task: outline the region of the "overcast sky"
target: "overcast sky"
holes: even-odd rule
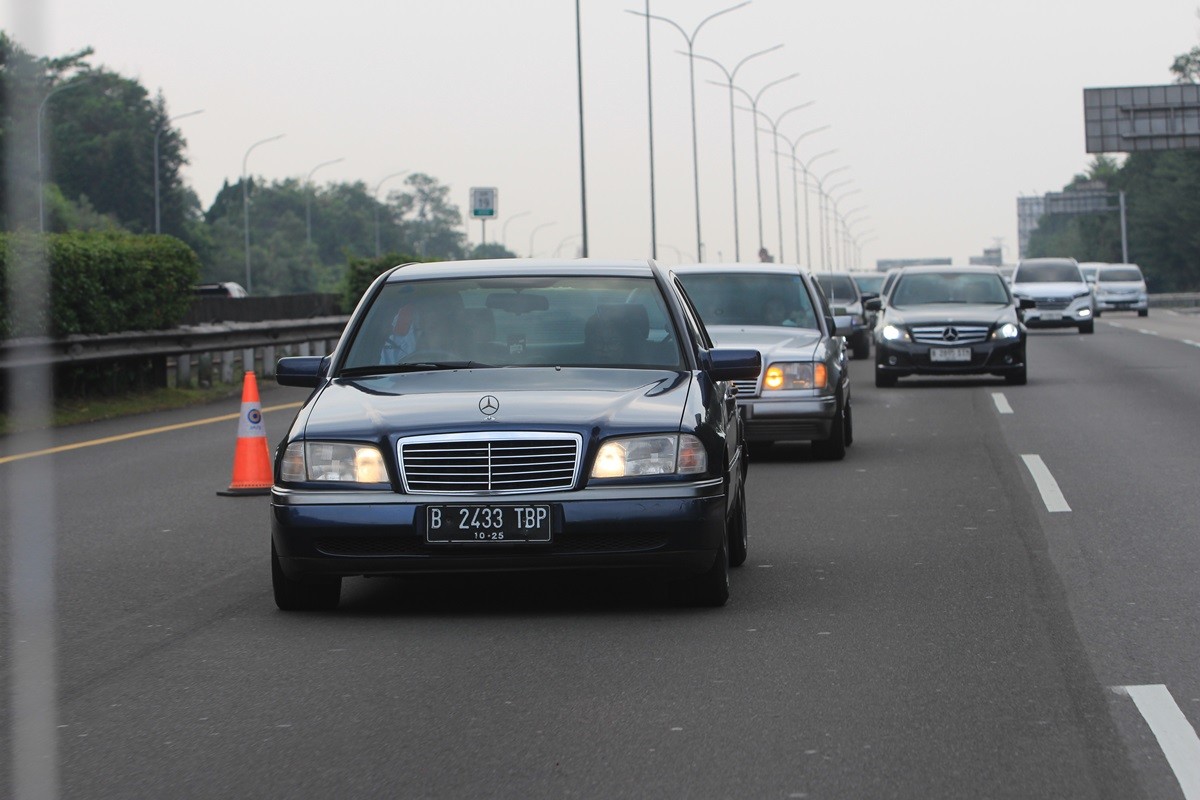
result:
[[[249,145],[282,132],[286,138],[256,148],[248,172],[269,179],[302,178],[323,161],[345,160],[317,171],[314,182],[363,180],[372,190],[385,176],[404,169],[425,172],[451,188],[451,197],[466,213],[470,186],[496,186],[500,218],[488,224],[488,241],[500,239],[521,255],[574,255],[581,229],[575,18],[573,0],[208,0],[199,3],[162,0],[2,0],[8,30],[34,51],[56,56],[91,45],[96,63],[164,92],[171,114],[205,111],[176,123],[188,142],[186,177],[207,208],[224,180],[237,181]],[[708,21],[695,39],[695,51],[727,64],[776,44],[784,47],[745,63],[736,81],[750,92],[793,72],[799,76],[764,92],[758,107],[771,117],[810,101],[781,120],[780,133],[792,138],[827,124],[798,145],[802,159],[836,148],[812,165],[817,176],[848,166],[827,180],[843,211],[853,213],[866,267],[879,258],[951,257],[959,264],[1001,239],[1008,261],[1016,258],[1016,197],[1059,189],[1085,166],[1082,88],[1169,83],[1172,58],[1200,42],[1196,0],[864,0],[753,0],[748,6]],[[589,244],[592,257],[643,257],[651,250],[645,20],[626,11],[644,9],[646,0],[581,0]],[[696,239],[687,61],[682,34],[663,22],[652,24],[655,171],[660,259],[666,263],[695,259]],[[708,82],[723,78],[716,66],[696,62],[701,234],[707,260],[734,260],[734,238],[728,92]],[[759,244],[751,113],[736,111],[741,260],[752,260]],[[773,254],[779,250],[772,136],[760,137],[764,243]],[[651,0],[652,13],[672,18],[689,32],[704,18],[738,0]],[[797,261],[790,158],[782,159],[783,259]],[[815,198],[812,202],[814,262],[817,244]],[[479,242],[482,225],[471,222],[470,239]],[[391,179],[380,192],[401,188],[403,179]]]

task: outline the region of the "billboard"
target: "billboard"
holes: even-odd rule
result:
[[[1098,88],[1084,89],[1086,153],[1126,153],[1200,148],[1200,84],[1173,84],[1156,86]]]

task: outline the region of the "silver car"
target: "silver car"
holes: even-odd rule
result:
[[[690,265],[673,269],[717,346],[759,350],[762,357],[762,371],[755,380],[736,381],[738,406],[743,415],[748,442],[762,444],[783,441],[810,441],[818,458],[841,460],[853,438],[850,385],[845,342],[820,291],[797,265],[757,263]]]
[[[1012,278],[1012,292],[1017,299],[1033,300],[1035,307],[1024,311],[1024,321],[1027,327],[1077,327],[1080,334],[1093,334],[1096,311],[1096,303],[1092,288],[1085,280],[1077,262],[1071,258],[1034,258],[1020,261]]]
[[[1140,317],[1148,316],[1148,301],[1147,286],[1140,268],[1135,264],[1104,264],[1098,269],[1095,291],[1098,308],[1102,311],[1136,310]]]

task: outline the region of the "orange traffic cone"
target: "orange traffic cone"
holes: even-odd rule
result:
[[[265,429],[263,425],[261,405],[254,371],[246,371],[244,378],[243,390],[237,440],[230,486],[226,491],[217,491],[218,495],[268,495],[273,484],[272,468]]]

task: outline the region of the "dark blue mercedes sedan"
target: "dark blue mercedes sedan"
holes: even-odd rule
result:
[[[280,384],[314,388],[277,452],[271,504],[273,585],[276,604],[286,611],[336,608],[343,577],[486,571],[589,569],[653,569],[681,583],[692,603],[720,606],[729,598],[729,567],[743,564],[747,552],[745,439],[732,381],[757,378],[762,360],[758,351],[716,348],[675,276],[652,262],[498,260],[401,265],[380,275],[365,294],[330,356],[281,358],[276,371]]]

